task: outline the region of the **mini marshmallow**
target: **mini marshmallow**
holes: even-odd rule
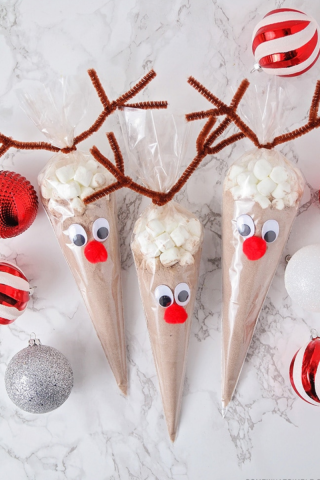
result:
[[[188,218],[181,214],[177,213],[174,216],[174,220],[176,221],[177,225],[181,225],[186,226],[189,220],[188,219]]]
[[[292,192],[288,194],[287,193],[283,199],[285,206],[290,207],[294,206],[296,203],[299,197],[298,192]]]
[[[183,250],[185,249],[180,249],[180,259],[179,263],[181,266],[192,265],[194,262],[194,258],[190,252]]]
[[[283,199],[276,199],[272,201],[272,207],[278,210],[283,210],[284,206],[285,206],[284,203]]]
[[[145,230],[144,230],[136,236],[136,238],[139,243],[141,248],[142,248],[151,242],[149,233]]]
[[[144,255],[150,258],[158,257],[159,256],[161,252],[160,251],[155,243],[148,243],[148,244],[144,246],[141,250]]]
[[[284,182],[288,179],[288,175],[287,170],[285,167],[281,166],[277,166],[275,167],[274,167],[270,175],[270,178],[277,184]]]
[[[271,178],[267,177],[266,177],[258,183],[257,188],[258,192],[262,195],[268,197],[275,189],[277,185],[276,184]]]
[[[181,225],[180,224],[177,228],[172,231],[170,235],[173,241],[177,247],[178,247],[182,246],[184,242],[188,239],[190,235],[189,234],[185,227]]]
[[[261,159],[256,162],[256,163],[253,170],[254,175],[260,180],[262,180],[270,175],[272,168],[271,164],[266,160],[265,159]]]
[[[180,258],[180,256],[178,248],[174,247],[172,248],[167,250],[160,255],[160,261],[164,266],[168,267],[172,266],[178,262],[179,262]]]
[[[81,184],[81,185],[85,187],[89,187],[92,179],[93,175],[92,171],[82,166],[79,166],[76,171],[74,176],[74,180]]]
[[[83,215],[86,209],[86,207],[82,200],[78,197],[76,197],[72,200],[71,205],[72,207],[78,214]]]
[[[190,236],[184,243],[183,245],[183,249],[189,252],[193,255],[198,251],[200,243],[200,241],[199,237],[194,236]]]
[[[90,195],[94,193],[94,191],[91,187],[87,187],[83,189],[82,190],[82,191],[80,195],[80,198],[83,200]]]
[[[169,218],[165,218],[164,223],[165,227],[165,231],[169,234],[178,226],[178,222],[176,221],[174,217],[167,217]]]
[[[264,209],[268,208],[271,204],[271,203],[267,197],[260,194],[258,194],[254,197],[254,201],[258,203],[261,207],[263,209]]]
[[[80,195],[80,187],[78,183],[74,181],[72,181],[72,182],[64,184],[60,184],[58,188],[58,194],[63,198],[69,200],[74,198]]]
[[[230,170],[229,173],[228,177],[232,180],[238,177],[244,170],[244,168],[238,165],[233,165]]]
[[[164,226],[162,222],[156,219],[152,219],[154,220],[150,220],[146,226],[146,229],[154,238],[163,233],[165,230]]]
[[[74,178],[75,170],[73,166],[74,165],[69,164],[59,168],[55,171],[56,176],[61,183],[65,184]]]
[[[244,184],[240,187],[242,191],[241,193],[241,197],[240,198],[252,197],[257,194],[257,185],[248,183],[249,184]]]
[[[240,186],[236,186],[232,188],[231,187],[230,191],[232,194],[234,199],[238,199],[242,197],[242,188]]]
[[[290,193],[291,191],[291,184],[290,186],[289,182],[282,182],[281,185],[283,189],[284,192],[286,193]]]
[[[250,160],[247,166],[248,171],[251,171],[249,172],[253,171],[254,167],[256,162],[255,159],[251,159],[253,160]]]
[[[42,197],[46,199],[50,199],[52,195],[52,190],[48,188],[44,185],[42,185],[41,188],[41,193]]]
[[[202,234],[202,226],[199,220],[195,218],[194,218],[190,220],[187,225],[187,229],[190,234],[200,238]]]
[[[175,245],[167,232],[164,233],[156,237],[155,242],[155,243],[159,249],[163,252],[168,249],[173,248]]]
[[[58,189],[58,188],[60,184],[61,183],[57,180],[56,176],[52,176],[54,177],[48,177],[45,182],[45,185],[50,189]]]
[[[103,187],[106,183],[106,178],[104,174],[102,173],[96,173],[92,178],[90,186],[93,188],[98,188]]]
[[[237,176],[237,183],[241,186],[248,184],[257,184],[258,180],[252,172],[244,172]]]
[[[224,181],[224,187],[226,190],[230,190],[233,187],[237,186],[237,178],[233,179],[231,179],[228,177],[226,177]]]
[[[96,172],[100,164],[95,160],[94,159],[90,159],[87,163],[86,161],[85,167],[93,172]]]
[[[272,192],[272,196],[277,199],[280,198],[285,198],[283,197],[287,194],[285,193],[290,193],[291,189],[290,185],[288,182],[284,182],[279,184],[278,184],[274,191]]]

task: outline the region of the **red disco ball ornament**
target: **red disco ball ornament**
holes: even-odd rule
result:
[[[14,172],[0,171],[0,238],[12,238],[22,233],[30,227],[36,217],[38,206],[38,198],[36,192],[33,187],[27,179]]]
[[[283,8],[274,10],[268,13],[256,26],[253,33],[252,44],[252,50],[255,57],[256,63],[253,70],[261,70],[269,74],[288,77],[300,75],[310,69],[315,63],[319,57],[320,49],[319,35],[320,33],[318,24],[313,18],[298,10],[288,9]]]
[[[316,334],[309,343],[300,349],[298,351],[293,358],[291,363],[289,372],[291,385],[298,396],[309,404],[320,406],[320,369],[319,365],[320,361],[320,339]]]
[[[0,262],[0,324],[5,325],[9,324],[15,321],[25,310],[29,301],[32,290],[27,279],[22,271],[16,266],[8,262]]]

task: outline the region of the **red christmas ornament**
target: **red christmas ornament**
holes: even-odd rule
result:
[[[21,270],[16,266],[8,262],[0,262],[0,324],[5,325],[9,324],[16,320],[24,311],[32,293],[32,290],[27,279]]]
[[[317,335],[312,337],[312,340],[298,351],[293,358],[291,363],[289,372],[291,385],[298,396],[308,403],[319,406],[320,404],[320,370],[319,366],[320,360],[320,339]]]
[[[0,174],[0,238],[11,238],[20,234],[29,228],[35,219],[38,207],[38,200],[37,195],[33,187],[28,180],[15,172],[1,171]]]
[[[300,75],[308,70],[314,65],[318,58],[320,52],[319,27],[316,21],[311,17],[298,10],[288,9],[278,9],[270,12],[257,24],[253,32],[252,45],[252,50],[257,63],[254,67],[254,70],[262,70],[267,73],[272,75],[287,76],[295,76]]]

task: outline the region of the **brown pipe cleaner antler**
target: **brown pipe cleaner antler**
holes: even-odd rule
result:
[[[320,81],[317,82],[310,109],[308,121],[305,125],[286,134],[275,137],[273,141],[265,144],[260,143],[256,134],[246,125],[233,108],[227,105],[206,89],[202,84],[192,77],[190,77],[187,82],[192,86],[211,103],[217,108],[204,111],[195,112],[186,116],[188,121],[200,119],[209,117],[209,119],[216,116],[225,115],[229,122],[233,121],[236,126],[238,127],[242,134],[241,138],[246,137],[252,141],[256,147],[261,148],[271,149],[277,145],[281,144],[299,137],[320,126],[320,118],[318,115],[318,111],[320,100]],[[245,80],[241,83],[246,82],[247,88],[249,85],[248,80]]]
[[[140,102],[131,104],[127,102],[133,98],[151,82],[155,78],[156,74],[153,69],[149,72],[133,87],[124,94],[120,96],[117,100],[110,102],[107,96],[95,70],[91,68],[88,72],[89,76],[103,106],[103,110],[92,126],[74,138],[72,146],[63,148],[56,147],[46,142],[22,142],[13,139],[0,133],[0,157],[11,148],[23,150],[46,150],[56,152],[68,153],[72,151],[76,150],[76,145],[83,141],[99,130],[107,117],[117,109],[125,106],[143,109],[160,109],[167,108],[168,103],[164,101],[154,102]]]
[[[130,177],[125,175],[123,158],[119,146],[113,133],[108,133],[107,136],[112,150],[114,154],[116,166],[109,160],[94,146],[90,151],[96,160],[106,168],[117,180],[109,186],[85,198],[83,202],[87,205],[119,189],[126,187],[140,194],[151,198],[154,204],[161,206],[169,202],[179,190],[183,187],[190,177],[206,156],[217,153],[227,146],[245,137],[243,133],[234,134],[212,146],[216,140],[226,129],[232,120],[228,117],[216,128],[212,131],[216,121],[215,115],[207,115],[208,119],[197,138],[197,154],[193,160],[183,173],[179,179],[167,193],[159,192],[144,187],[133,181]],[[249,84],[248,80],[244,80],[240,85],[231,102],[229,109],[231,112],[235,112]]]

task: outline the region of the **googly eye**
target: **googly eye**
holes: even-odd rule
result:
[[[252,218],[248,215],[243,215],[239,216],[237,220],[237,228],[240,235],[245,238],[248,238],[254,235],[255,231],[255,226]]]
[[[93,224],[92,230],[93,234],[95,240],[101,242],[105,241],[108,237],[110,232],[110,228],[109,223],[106,219],[102,218],[98,218]]]
[[[68,230],[68,233],[70,240],[75,246],[80,247],[84,246],[87,242],[87,235],[84,229],[81,225],[77,224],[71,224]]]
[[[171,290],[168,286],[164,285],[159,285],[155,290],[155,296],[160,306],[166,308],[170,306],[173,302],[173,294]]]
[[[272,243],[278,238],[279,232],[279,225],[277,221],[275,220],[268,220],[263,224],[262,231],[262,238],[268,243]]]
[[[189,286],[185,283],[181,283],[176,286],[174,294],[175,295],[175,299],[177,304],[183,306],[187,305],[190,299],[190,290]]]

